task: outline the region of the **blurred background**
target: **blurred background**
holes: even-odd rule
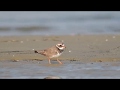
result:
[[[0,11],[0,36],[24,35],[67,35],[84,34],[120,34],[120,11]]]

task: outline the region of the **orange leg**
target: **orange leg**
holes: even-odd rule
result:
[[[60,64],[64,64],[60,61],[59,61],[58,57],[57,60]]]
[[[51,58],[48,58],[49,64],[51,64],[50,59]]]

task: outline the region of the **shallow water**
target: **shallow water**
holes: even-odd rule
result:
[[[52,61],[52,63],[50,66],[46,60],[44,61],[21,61],[17,62],[7,61],[1,61],[0,64],[0,78],[4,79],[8,78],[12,79],[11,78],[17,79],[15,78],[21,79],[25,79],[29,78],[36,79],[42,79],[48,76],[57,76],[62,78],[63,79],[87,79],[91,78],[95,79],[104,78],[106,79],[111,78],[120,78],[120,62],[97,62],[89,63],[91,62],[86,63],[82,63],[79,61],[61,61],[65,64],[61,65],[57,63],[59,62],[55,61]]]
[[[19,35],[59,35],[78,34],[120,34],[120,12],[118,11],[57,11],[43,11],[45,12],[39,11],[17,11],[6,11],[2,12],[1,10],[0,15],[0,36]]]

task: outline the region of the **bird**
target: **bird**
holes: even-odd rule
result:
[[[34,50],[34,53],[37,53],[47,57],[50,65],[51,63],[51,58],[57,58],[57,60],[59,63],[60,64],[64,64],[58,59],[59,55],[60,57],[61,55],[64,51],[66,47],[64,43],[62,42],[63,43],[58,43],[54,46],[41,50]]]

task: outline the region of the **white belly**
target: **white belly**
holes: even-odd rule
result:
[[[57,54],[52,56],[51,58],[58,57],[63,53],[58,54],[60,53]]]

